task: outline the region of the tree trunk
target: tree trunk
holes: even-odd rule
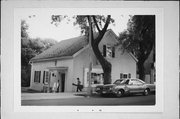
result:
[[[145,54],[145,49],[144,51],[145,48],[143,43],[142,40],[139,44],[140,48],[140,54],[138,58],[138,64],[137,62],[138,67],[139,79],[143,80],[144,82],[145,78],[145,72],[144,63],[148,57],[150,53],[151,52],[149,52]]]
[[[144,61],[140,60],[139,60],[138,64],[137,62],[138,67],[139,79],[143,80],[144,82],[145,78],[145,74]]]
[[[101,31],[99,28],[96,20],[95,17],[93,17],[94,21],[95,24],[99,32],[99,34],[97,38],[95,39],[94,40],[92,26],[91,22],[91,18],[89,15],[88,19],[91,31],[90,30],[91,35],[91,39],[90,40],[93,51],[96,57],[99,61],[102,67],[104,74],[104,84],[110,84],[111,82],[111,70],[112,66],[110,62],[107,61],[105,57],[104,57],[99,49],[99,47],[98,47],[100,42],[102,39],[105,33],[110,22],[110,20],[111,16],[109,14],[108,17],[103,29]]]
[[[94,53],[96,57],[99,61],[102,67],[104,74],[104,84],[111,84],[111,70],[112,66],[110,62],[109,62],[103,57],[101,52],[100,51],[98,47],[98,45],[93,45],[92,48]]]
[[[105,65],[104,69],[103,67],[104,75],[104,84],[111,84],[111,80],[112,82],[111,77],[111,65],[107,66],[109,65]]]

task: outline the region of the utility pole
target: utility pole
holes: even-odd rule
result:
[[[92,25],[91,18],[92,17],[88,16],[89,26],[89,70],[88,75],[89,73],[88,78],[89,78],[88,89],[88,97],[91,96],[92,92],[91,87],[91,78],[92,64],[92,60],[91,56],[92,48],[91,44],[92,40],[91,42],[92,38],[91,33],[92,29]]]

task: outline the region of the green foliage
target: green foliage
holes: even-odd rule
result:
[[[28,38],[27,30],[29,26],[28,25],[25,20],[21,20],[21,38]]]
[[[33,57],[47,49],[53,45],[57,43],[58,42],[52,39],[47,39],[49,38],[45,39],[35,38],[30,38],[27,32],[29,26],[27,24],[25,20],[22,20],[21,23],[21,82],[22,86],[29,86],[30,84],[30,79],[31,67],[29,63],[30,59],[33,58]]]
[[[143,80],[144,76],[144,67],[143,65],[145,61],[148,57],[150,53],[153,49],[155,45],[155,15],[134,15],[136,16],[132,16],[128,23],[128,28],[124,32],[120,33],[119,38],[119,44],[122,44],[122,47],[123,49],[129,51],[127,52],[131,52],[137,57],[138,61],[138,68],[141,79]]]
[[[132,17],[131,18],[128,23],[128,29],[120,34],[119,37],[120,43],[124,46],[122,47],[130,52],[132,52],[137,56],[135,57],[140,58],[142,54],[144,58],[147,58],[149,55],[153,47],[154,44],[155,46],[155,16],[153,15],[136,15]]]
[[[51,20],[52,20],[51,24],[54,24],[56,26],[60,25],[60,21],[61,23],[64,19],[65,21],[66,19],[67,23],[73,19],[75,19],[74,24],[73,22],[74,26],[78,25],[81,29],[81,34],[83,35],[87,35],[89,31],[89,27],[88,16],[92,17],[90,18],[93,19],[94,16],[95,20],[90,20],[92,21],[92,26],[95,32],[96,31],[98,32],[96,25],[95,21],[96,23],[97,21],[97,26],[101,29],[105,26],[102,26],[106,23],[107,17],[108,16],[100,15],[76,15],[69,17],[71,16],[63,15],[52,15]],[[115,22],[113,18],[111,18],[110,21],[110,23],[114,23]]]

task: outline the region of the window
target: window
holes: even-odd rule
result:
[[[34,82],[40,83],[40,81],[41,71],[35,71],[34,76]]]
[[[110,46],[106,45],[108,46],[104,45],[103,46],[103,55],[104,57],[113,58],[115,57],[115,47]]]
[[[120,73],[120,79],[125,78],[131,78],[131,74],[129,73],[130,74],[124,73]]]
[[[48,84],[49,80],[49,72],[48,71],[44,71],[43,78],[43,82],[44,84]]]
[[[123,78],[127,78],[128,77],[127,74],[123,74]]]
[[[103,84],[103,74],[101,73],[91,73],[91,78],[92,84]]]

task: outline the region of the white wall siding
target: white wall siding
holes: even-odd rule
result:
[[[85,76],[84,72],[85,68],[88,68],[89,66],[90,59],[89,58],[89,48],[86,49],[74,58],[74,64],[73,68],[74,66],[73,78],[73,82],[75,83],[77,82],[77,78],[80,78],[81,83],[84,84],[84,74]],[[73,88],[75,92],[76,88],[76,87]],[[92,55],[92,60],[94,59]]]
[[[130,73],[131,75],[131,77],[136,77],[136,62],[130,54],[126,52],[123,53],[121,49],[119,48],[122,46],[116,46],[115,48],[115,57],[113,58],[107,58],[107,60],[111,62],[112,66],[112,75],[111,73],[112,79],[112,83],[117,79],[121,78],[120,77],[120,73]],[[99,47],[101,51],[103,50],[103,46],[104,44],[106,45],[115,46],[115,45],[117,42],[117,40],[115,34],[111,31],[110,31],[103,37],[104,39],[100,42]]]
[[[32,63],[31,74],[31,83],[30,88],[36,90],[42,90],[43,88],[43,72],[46,68],[47,70],[47,67],[51,67],[55,65],[56,64],[52,61],[47,61],[45,62],[38,62]],[[36,71],[41,71],[40,83],[38,83],[34,82],[34,72]]]
[[[126,74],[130,73],[131,75],[131,77],[136,77],[136,62],[127,52],[121,53],[117,47],[115,53],[115,58],[107,59],[111,62],[112,66],[112,82],[116,81],[115,80],[120,78],[120,73],[128,73]]]
[[[31,79],[31,86],[29,86],[33,89],[38,90],[42,90],[43,88],[43,73],[46,69],[52,67],[50,68],[55,67],[53,68],[58,67],[68,67],[66,74],[65,81],[65,91],[68,92],[72,91],[72,80],[71,78],[73,74],[72,71],[73,73],[73,60],[71,59],[67,59],[65,60],[57,60],[57,63],[54,62],[56,61],[50,61],[38,62],[32,63]],[[40,83],[35,83],[34,80],[34,71],[41,71]]]

